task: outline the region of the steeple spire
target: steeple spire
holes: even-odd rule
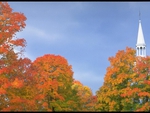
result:
[[[140,16],[141,16],[140,11],[139,12],[139,23],[138,34],[137,39],[136,50],[137,56],[140,56],[145,57],[146,55],[146,46],[143,33],[142,28]]]
[[[140,9],[139,10],[139,20],[141,20],[141,18],[140,15],[141,17]]]

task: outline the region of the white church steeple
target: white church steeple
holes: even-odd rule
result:
[[[139,23],[138,34],[137,39],[136,50],[136,54],[137,56],[146,57],[146,46],[143,33],[142,29],[141,20],[139,17]],[[140,18],[140,13],[139,16]]]

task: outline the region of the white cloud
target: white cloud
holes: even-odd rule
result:
[[[29,25],[27,25],[24,31],[24,34],[28,34],[32,36],[34,36],[34,38],[37,38],[41,40],[42,42],[42,40],[46,41],[49,40],[51,42],[56,42],[54,41],[58,40],[59,36],[58,34],[52,34],[48,33],[45,31],[39,28]]]

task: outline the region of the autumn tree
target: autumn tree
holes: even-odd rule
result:
[[[150,102],[149,96],[150,98],[149,91],[149,72],[150,66],[149,62],[149,57],[145,58],[135,56],[135,50],[127,47],[125,52],[124,50],[118,52],[115,57],[109,57],[110,65],[107,69],[106,75],[105,76],[103,85],[97,92],[98,101],[96,107],[97,110],[102,111],[128,111],[145,110],[149,110],[149,100]]]
[[[14,70],[13,67],[15,64],[18,58],[18,54],[21,54],[22,52],[22,47],[25,47],[25,41],[22,37],[22,39],[17,39],[19,38],[15,37],[16,33],[20,31],[24,28],[26,24],[25,23],[26,17],[21,13],[16,12],[12,12],[12,10],[8,4],[7,2],[0,2],[0,73],[1,75],[5,74],[5,76],[10,78],[13,76],[9,74],[9,73]],[[20,47],[21,50],[19,52],[15,52],[15,49]]]
[[[73,89],[77,90],[77,96],[79,97],[78,110],[79,111],[95,111],[95,104],[97,100],[96,96],[94,96],[91,90],[88,86],[84,86],[80,81],[74,80],[74,83],[72,87]]]
[[[104,82],[102,86],[97,92],[98,101],[97,106],[96,105],[97,110],[104,111],[120,111],[124,109],[125,109],[123,103],[124,105],[123,101],[127,102],[131,102],[130,99],[123,100],[122,96],[121,98],[121,92],[122,94],[123,90],[129,87],[131,87],[130,86],[129,82],[131,81],[133,74],[134,76],[133,70],[135,59],[135,50],[132,49],[127,47],[125,52],[124,50],[118,51],[118,52],[115,57],[109,57],[110,65],[107,69],[107,70],[106,74],[104,78]],[[130,110],[130,108],[127,109]]]
[[[25,39],[16,37],[16,33],[22,31],[25,26],[26,26],[25,22],[26,18],[23,13],[13,12],[8,3],[6,2],[0,2],[0,110],[5,111],[14,111],[27,110],[30,108],[28,107],[33,107],[33,104],[29,104],[31,103],[31,96],[34,96],[30,94],[29,95],[31,89],[31,85],[29,86],[32,80],[30,74],[30,69],[31,61],[27,58],[22,58],[23,51],[25,46],[26,46],[26,42]],[[17,49],[18,51],[15,50]]]
[[[146,57],[138,57],[136,58],[136,62],[134,68],[134,75],[132,76],[132,80],[130,82],[130,88],[124,90],[124,92],[120,95],[124,98],[130,98],[132,101],[131,105],[133,105],[133,106],[132,110],[139,111],[150,111],[150,57],[148,56]],[[125,106],[130,106],[126,104],[129,104],[127,103],[126,103]]]
[[[39,57],[33,62],[33,66],[36,73],[35,74],[35,79],[37,83],[36,83],[37,85],[36,86],[38,90],[37,95],[37,104],[42,107],[38,108],[41,110],[51,110],[62,111],[71,110],[68,106],[71,99],[73,95],[71,94],[73,93],[71,87],[73,83],[73,74],[71,65],[69,65],[66,59],[59,55],[47,54],[45,56]]]
[[[11,72],[12,77],[7,79],[9,80],[9,86],[6,91],[6,94],[4,99],[6,100],[6,96],[8,98],[8,102],[4,101],[4,103],[7,103],[7,106],[3,107],[2,111],[36,111],[37,109],[35,97],[36,95],[36,89],[34,80],[32,75],[33,75],[32,69],[31,66],[31,61],[29,59],[25,58],[24,59],[20,59],[15,63],[19,63],[13,66],[14,71]]]

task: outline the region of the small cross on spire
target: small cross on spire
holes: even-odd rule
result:
[[[141,20],[141,16],[140,9],[139,10],[139,20]]]

